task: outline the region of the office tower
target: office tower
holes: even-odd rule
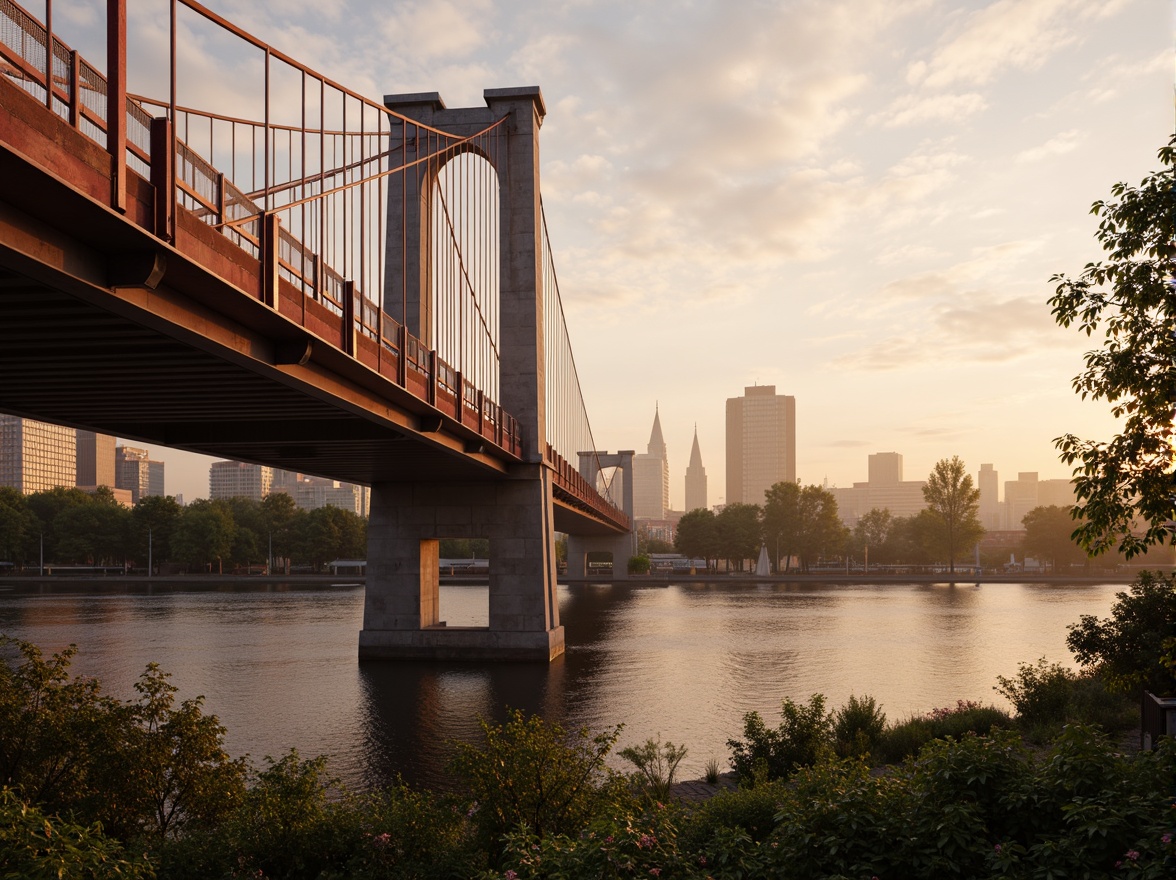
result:
[[[869,454],[868,458],[868,481],[871,487],[895,486],[902,482],[903,474],[903,455],[893,452]]]
[[[766,491],[775,483],[796,481],[795,414],[795,397],[776,394],[775,386],[746,386],[744,396],[726,400],[726,502],[763,505]]]
[[[999,489],[998,474],[991,463],[981,465],[977,480],[977,484],[980,494],[978,509],[978,517],[982,526],[989,531],[999,530],[1001,526],[1001,509],[998,495]]]
[[[58,487],[72,487],[76,485],[76,429],[0,414],[0,485],[13,487],[26,495]]]
[[[1038,481],[1038,506],[1051,506],[1072,507],[1076,502],[1076,498],[1073,481],[1069,479],[1050,479]]]
[[[634,518],[664,519],[669,506],[669,478],[666,448],[660,424],[659,412],[655,406],[655,416],[646,454],[635,455],[633,459]]]
[[[1038,472],[1019,472],[1017,481],[1006,481],[1004,487],[1004,500],[1005,516],[1004,527],[1009,530],[1024,530],[1023,517],[1031,510],[1039,505],[1038,496]]]
[[[150,459],[148,450],[134,447],[118,446],[115,450],[115,478],[117,488],[130,490],[132,502],[136,504],[144,497],[165,496],[164,463]]]
[[[685,504],[684,508],[687,512],[698,509],[707,509],[707,477],[702,462],[697,433],[697,428],[695,428],[693,443],[689,463],[686,470],[685,479]]]
[[[102,486],[116,488],[116,474],[115,459],[116,437],[85,430],[76,430],[76,486],[88,488]]]
[[[271,492],[274,471],[269,467],[228,460],[212,462],[209,473],[210,499],[228,499],[236,497],[248,498],[259,502]]]

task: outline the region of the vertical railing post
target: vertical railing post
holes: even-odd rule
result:
[[[427,402],[435,408],[437,400],[437,354],[435,350],[429,350],[427,358]]]
[[[70,125],[75,128],[80,127],[81,113],[80,66],[80,56],[77,50],[70,50],[70,66],[69,89],[70,93],[69,116]]]
[[[45,103],[48,110],[53,112],[53,71],[55,56],[53,44],[54,42],[52,16],[53,8],[52,0],[46,0],[45,8],[46,50],[45,75],[46,92]]]
[[[176,196],[175,173],[175,157],[173,148],[172,121],[165,117],[152,118],[150,131],[151,149],[151,180],[154,190],[154,230],[157,237],[164,241],[175,242],[175,216]],[[125,149],[123,166],[125,171]]]
[[[279,257],[280,219],[276,213],[265,211],[261,215],[262,224],[261,270],[262,274],[260,294],[262,301],[272,308],[277,308],[279,281]]]
[[[455,410],[455,417],[459,424],[464,424],[464,414],[465,386],[462,371],[458,370],[454,372]]]
[[[127,105],[126,93],[126,0],[107,0],[107,149],[111,157],[112,208],[123,214],[126,210],[127,169],[126,164]],[[47,85],[52,86],[51,80]]]
[[[400,324],[397,329],[397,346],[399,354],[397,368],[397,384],[402,388],[406,386],[407,378],[407,341],[408,333],[407,328],[404,324]]]
[[[484,392],[478,389],[476,397],[478,414],[477,423],[477,429],[479,436],[484,437],[484,411],[485,403]]]
[[[223,225],[226,221],[226,184],[225,175],[222,171],[217,173],[215,200],[216,200],[216,220],[218,225]]]
[[[356,286],[354,280],[346,280],[343,285],[342,320],[342,351],[354,357],[356,353]]]

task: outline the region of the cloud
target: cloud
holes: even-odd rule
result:
[[[980,93],[970,92],[959,94],[906,95],[897,99],[883,112],[870,117],[870,122],[892,128],[931,122],[958,122],[982,112],[989,106],[987,101]]]
[[[1015,161],[1022,163],[1032,163],[1071,152],[1078,148],[1082,139],[1081,133],[1072,129],[1057,135],[1040,145],[1021,152],[1017,155]]]
[[[856,439],[840,439],[827,442],[825,446],[833,448],[841,448],[850,449],[867,447],[872,445],[871,441]]]

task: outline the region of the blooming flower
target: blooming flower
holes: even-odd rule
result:
[[[1140,856],[1139,852],[1134,850],[1130,850],[1125,853],[1126,858],[1132,861],[1138,860]]]
[[[518,877],[517,873],[512,869],[508,869],[504,875],[505,880],[514,880]]]
[[[650,869],[649,873],[655,877],[660,875],[662,869],[655,867]]]
[[[1161,839],[1162,843],[1166,845],[1172,842],[1172,835],[1169,833],[1165,833]]]

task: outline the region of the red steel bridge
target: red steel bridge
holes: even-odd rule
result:
[[[564,649],[555,596],[554,532],[574,534],[573,547],[612,546],[620,564],[629,540],[630,516],[598,491],[600,467],[625,463],[596,454],[568,336],[539,195],[539,131],[546,109],[539,88],[487,89],[484,108],[448,109],[437,94],[391,96],[374,103],[284,54],[191,0],[161,0],[146,11],[152,27],[128,28],[126,0],[107,2],[104,64],[97,66],[53,33],[53,0],[46,0],[43,22],[10,0],[0,2],[0,411],[192,451],[372,485],[367,592],[360,656],[551,659]],[[448,628],[438,615],[437,541],[447,537],[487,537],[491,542],[489,627]],[[127,38],[146,29],[163,35],[164,46]]]

